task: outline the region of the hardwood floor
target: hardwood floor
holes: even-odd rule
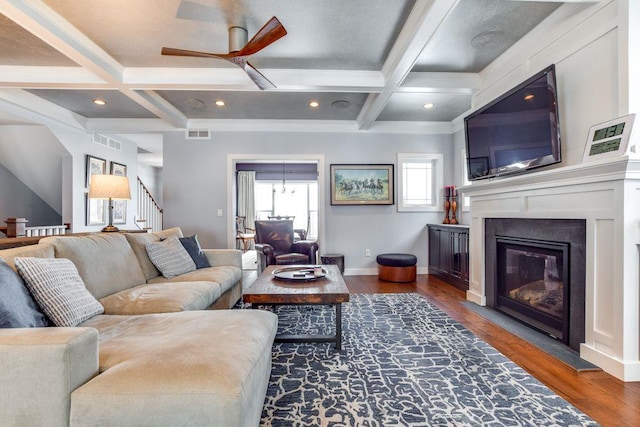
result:
[[[449,315],[464,325],[473,333],[491,345],[568,401],[604,426],[640,426],[640,383],[625,383],[603,372],[578,372],[551,356],[516,336],[501,328],[461,304],[465,299],[465,293],[435,278],[419,274],[416,283],[401,284],[378,281],[377,276],[345,276],[345,281],[351,293],[388,293],[415,292],[422,295]]]

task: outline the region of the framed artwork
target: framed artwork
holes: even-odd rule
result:
[[[489,174],[489,157],[476,157],[474,158],[469,158],[467,168],[468,166],[468,175],[469,179],[478,178]]]
[[[107,160],[103,159],[89,155],[86,155],[86,185],[87,189],[90,186],[91,176],[99,174],[106,174],[106,166]]]
[[[86,217],[86,226],[97,225],[106,225],[106,210],[107,200],[101,199],[91,199],[88,197],[88,193],[85,193]]]
[[[113,208],[113,224],[126,224],[126,200],[112,200]]]
[[[394,164],[330,164],[331,205],[394,205]]]
[[[126,214],[127,200],[112,200],[113,210],[113,224],[126,224]],[[127,176],[127,166],[113,161],[110,164],[110,174],[118,176]]]
[[[127,176],[127,166],[123,164],[117,163],[112,161],[110,164],[110,174],[112,175],[123,176]]]

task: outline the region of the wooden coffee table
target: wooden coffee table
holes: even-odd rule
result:
[[[336,315],[335,335],[277,335],[275,342],[335,342],[337,350],[341,350],[342,320],[342,302],[349,302],[349,292],[337,265],[322,265],[327,272],[326,276],[312,281],[289,281],[273,278],[273,270],[289,266],[272,265],[267,267],[253,284],[243,293],[243,302],[252,304],[252,308],[256,308],[258,304],[267,305],[327,305],[334,306]]]

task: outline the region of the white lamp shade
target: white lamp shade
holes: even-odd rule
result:
[[[113,175],[92,175],[91,178],[89,192],[89,198],[94,199],[116,199],[127,200],[131,199],[128,177]]]

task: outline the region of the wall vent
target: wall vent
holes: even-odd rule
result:
[[[93,142],[107,147],[118,151],[122,151],[122,144],[121,142],[103,135],[93,133],[92,138]]]
[[[186,132],[186,139],[189,140],[200,140],[209,139],[211,138],[210,131],[207,129],[187,129]]]

